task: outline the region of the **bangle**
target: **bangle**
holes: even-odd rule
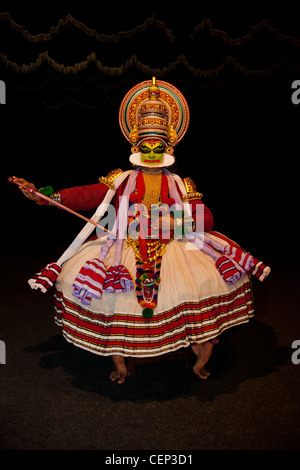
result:
[[[190,233],[188,232],[194,231],[195,227],[195,222],[193,218],[193,217],[190,216],[185,219],[185,233]]]
[[[56,202],[60,203],[61,201],[61,197],[60,192],[54,192],[50,197],[49,195],[50,199],[51,199]],[[51,204],[49,201],[49,205],[51,206],[52,205],[54,206],[56,204]]]
[[[178,217],[174,218],[174,231],[176,236],[178,237],[183,236],[187,233],[192,232],[195,228],[195,223],[194,219],[190,216],[191,217]]]

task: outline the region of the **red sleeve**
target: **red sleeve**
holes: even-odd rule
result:
[[[202,218],[204,215],[204,231],[207,232],[211,230],[212,230],[214,223],[213,215],[212,214],[208,207],[204,205],[202,201],[200,199],[196,199],[189,202],[191,206],[192,210],[192,216],[196,224],[196,230],[200,231],[202,228]],[[200,227],[197,227],[197,221],[198,223]]]
[[[76,187],[60,190],[61,202],[64,205],[76,211],[84,210],[88,210],[97,208],[104,198],[108,190],[108,186],[102,183],[92,185]]]

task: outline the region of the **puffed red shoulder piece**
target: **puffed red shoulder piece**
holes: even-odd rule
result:
[[[76,187],[60,190],[61,202],[64,205],[76,211],[85,210],[89,210],[97,208],[101,203],[105,196],[108,190],[108,186],[102,183],[98,183],[98,184]]]

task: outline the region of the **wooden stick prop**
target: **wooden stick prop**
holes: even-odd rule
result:
[[[92,220],[87,218],[73,210],[54,200],[53,200],[47,196],[46,196],[38,191],[31,188],[29,188],[25,186],[23,189],[30,192],[30,193],[34,194],[48,202],[52,205],[54,205],[82,219],[89,223],[90,223],[110,234],[115,236],[117,235],[113,232],[100,225],[96,222]],[[10,177],[9,176],[8,181],[20,187],[22,183],[12,180],[14,179]]]

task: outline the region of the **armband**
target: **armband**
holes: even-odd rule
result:
[[[109,189],[114,190],[115,190],[114,181],[117,177],[121,175],[124,172],[120,169],[116,169],[111,172],[105,177],[101,177],[99,178],[99,182],[104,184],[108,186]]]
[[[189,201],[198,199],[196,200],[202,199],[203,195],[203,194],[197,191],[197,189],[196,185],[192,179],[188,177],[183,179],[184,183],[187,194],[182,197],[183,202]]]

